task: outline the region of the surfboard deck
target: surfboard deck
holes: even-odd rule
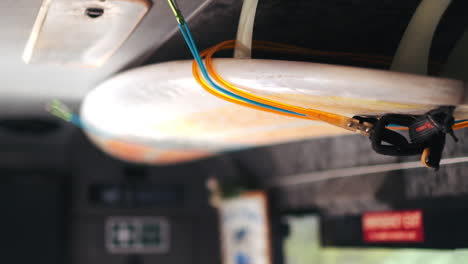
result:
[[[234,104],[215,97],[198,85],[192,75],[192,61],[176,61],[143,67],[120,74],[108,80],[90,92],[83,103],[81,113],[86,132],[95,143],[106,152],[118,158],[133,162],[156,164],[176,163],[198,159],[222,152],[320,137],[326,137],[347,134],[346,130],[322,123],[260,111]],[[465,96],[466,84],[461,81],[385,71],[313,63],[269,60],[216,59],[213,64],[221,76],[241,89],[263,97],[292,105],[320,110],[352,117],[356,115],[382,115],[388,113],[422,114],[440,105],[458,105],[455,115],[457,119],[468,119],[468,100]]]

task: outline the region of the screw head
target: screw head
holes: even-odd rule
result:
[[[103,8],[95,7],[90,7],[85,10],[85,14],[89,17],[94,19],[99,17],[103,15],[104,14],[104,10]]]

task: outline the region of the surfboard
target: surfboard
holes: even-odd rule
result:
[[[223,152],[321,137],[342,135],[350,132],[327,124],[260,111],[228,102],[207,93],[192,77],[192,61],[176,61],[142,67],[125,72],[109,79],[90,92],[83,102],[81,112],[82,122],[86,132],[94,143],[107,153],[127,161],[150,164],[170,164],[199,159]],[[467,84],[463,81],[388,71],[303,62],[249,59],[214,59],[214,67],[223,78],[243,90],[275,101],[305,108],[310,108],[351,117],[355,115],[378,116],[389,113],[422,114],[441,105],[457,105],[455,116],[456,120],[468,118],[468,98],[465,94]]]

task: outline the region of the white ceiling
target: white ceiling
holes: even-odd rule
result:
[[[126,43],[100,68],[84,68],[54,65],[28,65],[23,62],[22,57],[23,51],[40,7],[42,0],[0,0],[0,115],[43,114],[43,105],[51,99],[60,99],[77,105],[89,90],[110,76],[121,70],[140,63],[153,52],[157,52],[157,48],[172,35],[177,33],[177,24],[165,0],[153,0],[153,7]],[[178,0],[179,4],[188,19],[206,6],[212,0]]]

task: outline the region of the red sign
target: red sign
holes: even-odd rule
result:
[[[365,242],[372,243],[416,243],[424,241],[423,218],[423,214],[421,210],[413,210],[409,211],[401,211],[379,212],[367,213],[363,215],[362,222],[363,237]]]

